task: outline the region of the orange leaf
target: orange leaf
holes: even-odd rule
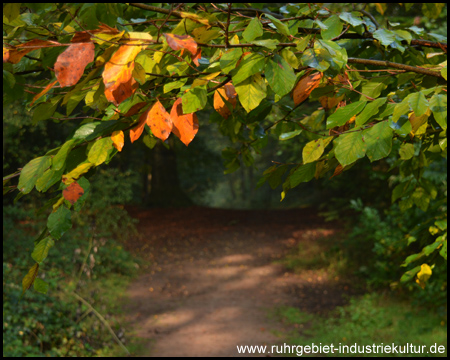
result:
[[[86,42],[84,43],[78,43],[70,45],[63,53],[59,55],[55,64],[55,75],[62,87],[75,85],[83,75],[86,65],[94,60],[94,53],[95,47],[92,42]]]
[[[73,43],[87,42],[91,42],[91,36],[88,32],[84,31],[80,31],[75,33],[71,41]],[[93,32],[90,31],[91,35]]]
[[[134,128],[130,129],[130,139],[132,143],[140,137],[144,129],[147,120],[148,112],[151,110],[149,109],[148,109],[141,115],[137,124]]]
[[[332,96],[334,97],[323,96],[319,98],[319,102],[321,103],[325,110],[328,110],[332,108],[338,104],[344,97],[344,95],[337,97]]]
[[[170,116],[173,122],[173,127],[172,131],[187,147],[191,141],[192,141],[198,131],[199,124],[198,123],[198,119],[195,113],[189,114],[183,114],[182,105],[182,98],[178,98],[173,105]]]
[[[191,36],[187,35],[177,35],[164,33],[164,35],[167,41],[167,44],[174,50],[182,50],[186,49],[194,56],[196,55],[197,51],[197,44],[193,38]]]
[[[46,94],[58,81],[57,79],[49,84],[38,94],[34,96],[32,101],[30,105],[31,106],[32,106],[34,102],[42,96]]]
[[[236,101],[237,103],[236,96],[237,94],[234,87],[230,82],[222,88],[216,90],[214,94],[214,108],[223,118],[227,119],[231,113],[222,98],[222,97],[232,104],[234,109],[236,106]]]
[[[129,97],[135,92],[138,87],[138,84],[132,76],[126,83],[117,83],[117,86],[112,87],[108,89],[105,89],[105,95],[108,100],[118,106],[121,102],[125,100]]]
[[[124,134],[122,130],[118,130],[120,131],[114,131],[111,136],[111,138],[113,142],[113,146],[120,152],[122,149],[124,145]]]
[[[198,61],[201,57],[201,48],[198,48],[198,49],[195,55],[192,56],[192,59],[196,66],[199,66],[200,65]]]
[[[144,107],[149,103],[145,102],[139,102],[131,107],[123,116],[126,117],[130,117],[136,114],[137,113]]]
[[[330,179],[341,174],[343,172],[344,168],[340,163],[335,169],[334,173],[330,178]]]
[[[293,91],[293,98],[295,105],[299,104],[308,98],[310,94],[314,89],[318,87],[321,79],[324,74],[320,72],[310,75],[304,75],[299,81],[295,87]]]
[[[9,49],[9,55],[8,62],[15,64],[19,62],[23,56],[34,50],[41,48],[57,46],[64,46],[57,42],[44,40],[35,39],[25,43],[18,45],[13,49]]]
[[[72,204],[74,204],[84,193],[84,189],[75,181],[68,186],[68,187],[63,190],[63,197],[67,200]]]
[[[105,94],[108,100],[117,106],[122,101],[131,95],[135,91],[131,91],[136,82],[130,81],[134,67],[134,60],[139,52],[143,49],[142,43],[139,39],[133,41],[128,41],[127,44],[122,46],[116,51],[105,65],[104,71],[102,75],[105,86]],[[116,91],[122,84],[129,84],[116,94]],[[129,95],[126,98],[125,95]]]
[[[8,62],[10,56],[9,49],[5,48],[3,48],[3,62]]]
[[[172,130],[173,124],[170,116],[161,103],[158,100],[150,109],[150,110],[147,114],[147,124],[151,129],[154,136],[164,141],[168,138]]]

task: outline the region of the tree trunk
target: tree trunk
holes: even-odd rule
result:
[[[176,207],[192,205],[192,202],[180,187],[176,161],[176,155],[172,146],[169,150],[159,141],[151,151],[151,186],[150,193],[147,204],[150,206],[159,207]]]

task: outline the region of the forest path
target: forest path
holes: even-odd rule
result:
[[[344,303],[341,296],[345,285],[335,279],[329,279],[326,273],[311,270],[298,275],[289,272],[275,262],[300,242],[313,243],[320,238],[333,235],[337,229],[331,224],[327,224],[311,209],[269,211],[259,210],[255,211],[196,208],[180,209],[128,209],[131,215],[140,220],[138,227],[141,238],[127,245],[128,249],[135,252],[148,261],[148,265],[144,265],[146,272],[130,285],[128,291],[127,318],[136,336],[142,339],[144,346],[141,356],[252,356],[237,353],[237,345],[272,345],[280,343],[281,339],[274,334],[278,331],[284,332],[283,325],[267,316],[269,311],[280,305],[295,306],[310,312],[322,312]]]

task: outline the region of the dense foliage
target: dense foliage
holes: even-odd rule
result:
[[[34,124],[51,119],[56,127],[63,127],[71,120],[77,126],[61,145],[36,157],[16,172],[4,178],[4,192],[18,191],[17,199],[35,190],[57,194],[43,206],[50,211],[46,226],[35,241],[31,257],[36,261],[23,280],[23,292],[33,285],[36,290],[45,292],[48,286],[38,275],[39,269],[58,240],[71,228],[74,215],[81,209],[90,189],[89,179],[99,166],[110,161],[123,147],[128,136],[132,144],[140,138],[150,149],[173,133],[187,147],[202,129],[196,113],[214,108],[210,119],[233,144],[222,152],[228,174],[236,171],[241,165],[252,166],[256,155],[267,145],[269,136],[285,141],[307,140],[301,157],[290,163],[276,163],[265,171],[260,183],[268,182],[272,189],[282,185],[281,200],[292,188],[315,179],[338,176],[365,161],[385,161],[391,168],[392,200],[402,212],[419,208],[419,224],[402,224],[402,233],[391,241],[401,243],[404,256],[402,282],[414,280],[423,288],[433,272],[433,267],[447,257],[446,187],[427,178],[427,170],[441,165],[447,149],[447,46],[445,37],[414,26],[388,21],[385,27],[378,23],[370,11],[385,12],[386,4],[377,4],[373,7],[336,5],[329,8],[315,4],[291,4],[272,11],[257,9],[262,4],[252,4],[253,8],[237,8],[230,4],[169,4],[159,7],[142,4],[4,4],[4,102],[22,100],[32,110]],[[423,4],[423,12],[430,20],[439,17],[445,4]],[[306,116],[302,109],[308,103],[317,109]],[[390,248],[388,244],[376,254],[382,255]],[[404,4],[402,9],[409,12],[411,5]],[[371,183],[358,185],[369,188]]]

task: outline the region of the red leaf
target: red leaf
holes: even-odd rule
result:
[[[30,106],[32,106],[34,102],[42,96],[46,94],[58,81],[57,79],[46,86],[40,93],[35,96],[30,104]]]
[[[85,43],[78,43],[70,45],[63,53],[59,55],[55,64],[55,74],[62,87],[75,85],[83,75],[86,65],[94,60],[94,51],[95,47],[92,42],[87,42]]]
[[[161,103],[158,100],[150,109],[150,110],[147,114],[147,124],[151,129],[154,136],[164,141],[168,138],[172,130],[173,124],[170,116]]]
[[[63,197],[67,200],[72,204],[74,204],[84,193],[84,189],[75,181],[68,186],[68,187],[63,190]]]
[[[187,147],[191,141],[192,141],[198,131],[199,126],[197,117],[195,113],[189,114],[183,114],[182,107],[182,98],[178,98],[173,105],[170,115],[173,122],[173,127],[172,131]]]
[[[182,50],[186,49],[194,56],[196,55],[197,51],[197,44],[193,38],[191,36],[187,35],[178,35],[163,33],[166,38],[168,45],[174,50]]]

